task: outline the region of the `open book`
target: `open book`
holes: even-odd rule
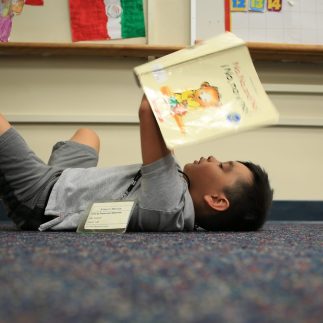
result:
[[[184,49],[139,66],[133,69],[150,103],[166,143],[169,149],[179,145],[194,143],[276,123],[279,117],[277,111],[267,95],[258,77],[245,42],[231,33],[227,32],[193,47]]]

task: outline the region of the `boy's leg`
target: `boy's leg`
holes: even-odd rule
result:
[[[99,140],[95,133],[88,130],[80,130],[74,134],[70,141],[56,144],[58,149],[54,149],[51,158],[50,166],[47,165],[36,156],[29,148],[23,139],[4,117],[0,115],[0,197],[4,200],[9,212],[9,216],[20,228],[28,230],[34,230],[38,229],[39,225],[50,220],[50,217],[44,216],[44,212],[50,192],[63,170],[68,167],[88,167],[95,166],[97,162],[97,152],[99,149]]]
[[[98,160],[98,156],[100,148],[100,140],[97,134],[93,130],[86,128],[79,128],[74,134],[68,141],[62,141],[53,146],[53,150],[48,162],[48,165],[65,169],[66,168],[86,168],[93,167],[97,166]]]
[[[71,138],[70,140],[73,141],[89,146],[96,150],[96,151],[99,155],[100,147],[100,140],[98,136],[92,129],[86,128],[81,128],[77,130]]]
[[[5,119],[3,115],[0,114],[0,135],[1,135],[5,132],[10,128],[11,128],[11,126],[9,122]]]
[[[32,230],[37,228],[42,223],[48,221],[48,218],[44,219],[43,213],[47,196],[60,174],[62,170],[51,167],[47,165],[36,156],[16,130],[1,116],[0,121],[0,195],[8,209],[8,215],[20,228]]]

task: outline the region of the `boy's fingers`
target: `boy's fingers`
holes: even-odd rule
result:
[[[150,108],[150,104],[146,96],[147,95],[143,95],[141,103],[142,107],[149,108]]]

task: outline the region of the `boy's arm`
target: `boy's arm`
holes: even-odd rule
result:
[[[141,146],[143,165],[149,164],[162,158],[169,154],[171,151],[167,147],[163,138],[156,120],[153,114],[153,112],[148,101],[144,95],[139,110],[140,130]]]

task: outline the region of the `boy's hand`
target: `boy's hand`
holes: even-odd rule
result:
[[[149,164],[168,155],[170,151],[167,147],[163,138],[156,120],[150,105],[145,95],[144,95],[139,109],[140,131],[142,156],[143,164]]]

